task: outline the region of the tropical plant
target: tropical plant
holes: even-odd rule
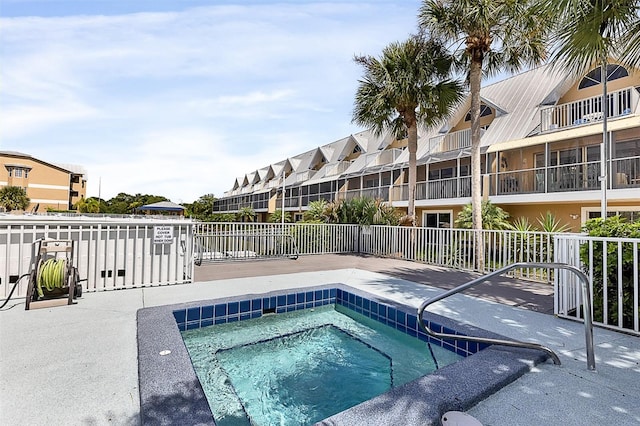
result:
[[[534,226],[530,223],[528,218],[526,217],[518,217],[517,219],[513,221],[512,226],[512,228],[514,231],[526,233],[533,232],[536,230]]]
[[[185,204],[186,210],[186,215],[187,215],[196,219],[206,221],[211,221],[214,209],[214,204],[217,198],[212,194],[207,194],[200,196],[197,200],[190,204]]]
[[[26,210],[30,203],[30,200],[24,188],[17,186],[5,186],[0,189],[0,205],[8,212],[15,210]]]
[[[99,199],[92,197],[87,198],[82,198],[74,205],[78,212],[83,213],[99,213],[100,211],[101,204]]]
[[[570,230],[569,226],[561,223],[559,219],[557,219],[555,215],[549,211],[545,211],[547,212],[543,214],[542,213],[538,221],[540,228],[543,232],[556,233],[565,232]]]
[[[398,225],[400,213],[394,208],[380,199],[376,199],[367,197],[358,197],[347,200],[344,200],[339,203],[337,211],[338,219],[338,223],[349,224],[357,224],[366,226],[371,225]]]
[[[483,229],[490,230],[508,230],[514,228],[508,220],[509,214],[500,207],[495,205],[488,200],[484,200],[481,205],[481,209]],[[473,229],[473,211],[472,204],[466,204],[459,213],[455,223],[457,227],[465,229]]]
[[[274,212],[269,215],[268,221],[271,223],[281,223],[282,221],[282,210],[277,208]],[[284,222],[289,223],[293,222],[292,221],[291,215],[290,213],[285,211],[284,214]]]
[[[308,206],[308,210],[304,213],[303,217],[305,221],[328,222],[328,221],[325,215],[328,203],[323,199],[318,200],[310,202]]]
[[[634,282],[640,279],[640,271],[634,268],[634,259],[640,257],[640,251],[637,246],[630,242],[606,244],[606,262],[605,258],[605,243],[598,241],[593,241],[591,246],[588,242],[581,245],[580,250],[580,255],[585,273],[591,275],[592,268],[593,303],[594,319],[613,325],[619,325],[619,301],[622,301],[622,315],[621,322],[624,327],[633,328],[634,318],[634,310],[640,309],[640,306],[634,306]],[[598,237],[640,238],[640,222],[628,223],[626,219],[619,216],[604,218],[598,218],[592,219],[586,222],[583,229],[589,236]],[[604,304],[605,278],[606,276],[606,311]],[[618,289],[622,289],[622,294],[618,294]]]
[[[640,37],[637,32],[640,28],[640,19],[638,15],[640,0],[614,0],[610,1],[590,0],[544,0],[547,8],[553,8],[561,18],[556,33],[555,47],[552,63],[575,76],[582,75],[595,65],[600,67],[600,78],[602,86],[602,100],[607,99],[607,80],[609,76],[608,62],[613,55],[624,61],[632,60],[628,65],[637,66],[640,61]],[[601,215],[604,219],[607,214],[607,183],[605,166],[608,156],[608,102],[601,101],[602,121],[602,143],[604,154],[600,159],[605,179],[601,179]]]
[[[240,208],[236,216],[239,221],[244,222],[253,222],[255,218],[256,214],[252,207],[246,206],[245,206]]]
[[[460,83],[449,78],[452,59],[440,42],[419,36],[412,36],[406,41],[392,43],[383,49],[381,58],[369,56],[355,56],[354,61],[364,68],[364,76],[359,81],[354,103],[353,122],[363,126],[371,127],[375,134],[391,133],[398,139],[407,138],[409,156],[408,213],[415,224],[415,191],[417,171],[416,160],[418,133],[418,126],[431,127],[450,114],[451,109],[458,103],[462,95],[462,89]]]
[[[457,62],[461,70],[466,71],[470,91],[471,145],[472,217],[473,229],[479,230],[485,228],[482,223],[481,165],[480,146],[480,122],[481,102],[480,95],[482,74],[493,75],[501,71],[516,72],[524,66],[531,66],[541,63],[545,58],[548,34],[552,22],[548,19],[552,11],[535,7],[532,1],[492,0],[425,0],[420,9],[418,19],[421,28],[453,45]],[[476,269],[483,270],[483,244],[476,244]]]

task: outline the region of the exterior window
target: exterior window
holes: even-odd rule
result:
[[[488,116],[492,114],[492,112],[491,108],[484,104],[481,104],[480,117]],[[471,121],[471,111],[469,111],[465,117],[465,122],[470,121]]]
[[[15,173],[14,176],[20,178],[23,176],[23,170],[19,168],[16,168],[14,172]]]
[[[452,225],[452,211],[429,211],[423,213],[423,226],[433,228],[450,228]]]
[[[601,69],[602,68],[598,67],[589,72],[581,81],[578,88],[582,89],[598,85],[602,82]],[[607,64],[607,82],[629,76],[628,75],[628,71],[623,67],[617,64]]]
[[[353,154],[360,153],[362,151],[360,146],[358,145],[356,145],[353,150],[352,152]]]

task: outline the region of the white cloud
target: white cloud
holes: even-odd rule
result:
[[[298,3],[199,7],[182,11],[105,16],[74,16],[47,18],[0,18],[0,82],[0,148],[23,151],[51,162],[79,163],[89,171],[89,195],[97,195],[98,177],[102,177],[102,195],[113,196],[119,192],[156,194],[189,202],[205,193],[221,194],[232,187],[234,178],[301,152],[338,139],[356,130],[350,123],[353,97],[360,71],[353,62],[353,54],[379,54],[383,46],[414,31],[419,0],[403,3],[370,2]]]

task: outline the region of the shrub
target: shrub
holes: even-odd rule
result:
[[[594,318],[610,324],[617,325],[619,321],[618,310],[618,288],[621,283],[622,290],[622,325],[626,328],[633,328],[633,314],[634,276],[640,277],[640,271],[634,269],[634,254],[640,258],[640,247],[635,254],[632,242],[606,244],[606,271],[604,264],[604,244],[600,242],[593,242],[592,263],[590,266],[589,250],[589,243],[581,244],[580,255],[586,273],[588,274],[591,265],[593,270],[593,300]],[[590,236],[599,237],[640,238],[640,222],[629,223],[618,215],[605,219],[599,218],[588,220],[582,229]],[[604,276],[607,280],[607,313],[605,319],[604,304]],[[621,264],[622,269],[619,274],[618,265]]]

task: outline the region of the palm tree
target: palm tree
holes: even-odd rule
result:
[[[369,56],[356,56],[353,60],[364,68],[364,75],[359,84],[356,94],[352,121],[357,124],[371,128],[375,134],[380,135],[391,131],[397,139],[407,138],[409,155],[408,214],[415,224],[415,190],[417,170],[416,161],[418,125],[433,126],[449,114],[453,106],[458,103],[462,95],[462,89],[460,83],[449,79],[452,59],[439,42],[418,36],[413,36],[403,42],[394,42],[384,48],[380,59]]]
[[[601,151],[601,217],[606,219],[608,175],[608,108],[607,95],[608,61],[614,54],[631,66],[637,66],[640,61],[640,19],[638,15],[640,0],[546,0],[546,8],[553,8],[558,11],[558,15],[564,17],[560,20],[556,35],[556,48],[553,55],[555,65],[567,70],[574,76],[581,75],[595,64],[600,66],[600,76],[602,84],[603,141]]]
[[[22,187],[14,186],[5,186],[0,189],[0,206],[4,207],[7,212],[14,210],[24,210],[30,205],[30,200],[25,191]]]
[[[481,102],[480,95],[482,74],[492,75],[502,71],[516,72],[526,66],[535,66],[545,59],[548,32],[550,25],[549,16],[551,12],[533,5],[531,1],[495,0],[425,0],[420,9],[418,18],[420,27],[434,36],[439,37],[452,45],[459,68],[467,72],[471,101],[470,115],[471,121],[472,209],[473,229],[482,230],[482,213],[480,137],[480,120]],[[476,269],[484,270],[484,244],[476,244]]]
[[[256,215],[256,214],[253,208],[249,206],[245,206],[240,208],[237,214],[238,219],[242,222],[253,222]]]

